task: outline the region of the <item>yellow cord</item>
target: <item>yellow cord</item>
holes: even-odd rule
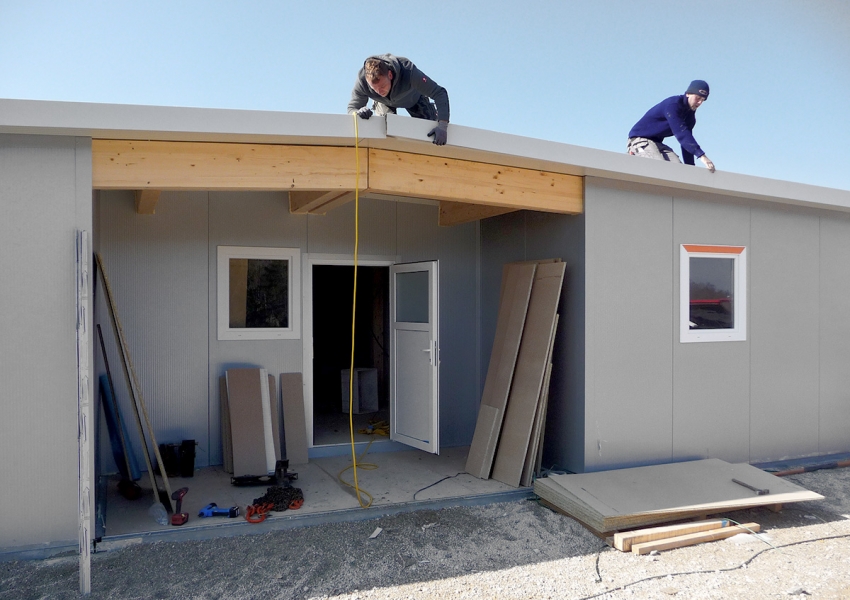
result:
[[[349,390],[349,417],[352,465],[354,477],[354,485],[352,486],[341,479],[341,475],[348,467],[339,473],[338,478],[342,483],[354,488],[359,503],[362,508],[370,507],[373,499],[371,494],[359,488],[357,472],[357,460],[355,448],[353,417],[353,385],[354,373],[355,339],[356,306],[357,292],[358,257],[359,245],[359,186],[360,180],[359,139],[358,118],[357,114],[353,113],[355,140],[356,171],[355,176],[355,232],[354,255],[354,276],[351,339],[351,348]],[[364,504],[362,494],[368,496],[368,503]],[[366,468],[377,468],[377,465],[362,466]]]

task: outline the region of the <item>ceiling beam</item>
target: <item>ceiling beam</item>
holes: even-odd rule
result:
[[[314,214],[323,215],[332,209],[355,199],[354,191],[333,191],[329,192],[315,191],[289,191],[290,212],[296,214]]]
[[[439,212],[439,226],[451,226],[479,220],[486,218],[517,211],[516,209],[510,208],[486,205],[441,201]]]
[[[477,162],[377,149],[369,149],[368,192],[504,207],[518,210],[522,209],[571,214],[580,214],[583,208],[583,177]]]
[[[94,139],[92,143],[92,165],[93,187],[97,189],[170,190],[198,190],[207,191],[230,190],[275,191],[302,190],[354,190],[356,183],[356,162],[354,149],[346,147],[192,142],[113,140]],[[363,148],[360,152],[360,187],[365,188],[367,181],[368,153]]]
[[[147,190],[135,190],[135,208],[137,214],[142,214],[151,215],[155,214],[155,209],[160,197],[160,190]]]

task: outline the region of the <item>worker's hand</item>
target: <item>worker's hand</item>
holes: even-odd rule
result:
[[[700,157],[700,159],[708,169],[710,172],[714,173],[715,171],[715,167],[713,162],[712,162],[705,154]]]
[[[447,133],[448,121],[438,121],[437,126],[428,133],[428,137],[433,137],[433,143],[437,145],[445,145],[447,141]]]
[[[364,106],[358,110],[356,114],[361,118],[364,119],[368,119],[372,116],[373,112],[368,106]]]

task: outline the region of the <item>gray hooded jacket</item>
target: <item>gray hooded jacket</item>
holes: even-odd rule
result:
[[[382,97],[372,90],[365,79],[365,67],[360,69],[350,99],[347,112],[351,113],[365,106],[370,98],[393,108],[410,108],[416,105],[422,96],[432,99],[436,105],[439,121],[449,121],[449,103],[447,91],[419,70],[409,59],[388,54],[368,57],[385,62],[394,74],[390,91],[386,97]]]

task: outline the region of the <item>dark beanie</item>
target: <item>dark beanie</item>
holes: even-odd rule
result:
[[[709,87],[708,83],[702,80],[695,80],[690,83],[685,93],[688,94],[695,94],[700,96],[706,99],[709,95]]]

